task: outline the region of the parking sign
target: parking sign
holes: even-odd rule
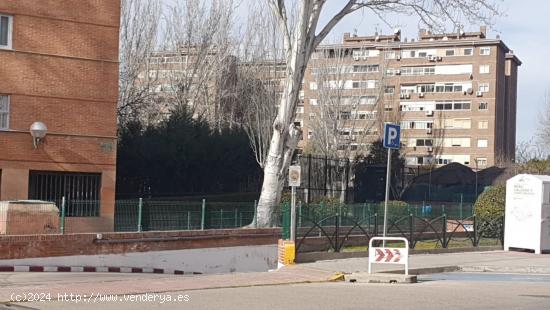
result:
[[[400,147],[400,126],[398,125],[386,123],[384,129],[384,137],[383,146],[386,148],[395,149],[399,149]]]

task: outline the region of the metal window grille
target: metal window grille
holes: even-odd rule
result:
[[[11,31],[12,23],[11,16],[5,15],[0,15],[0,48],[11,48]]]
[[[66,198],[66,216],[77,217],[92,217],[99,216],[100,206],[101,174],[91,173],[75,173],[59,172],[31,171],[29,177],[29,199],[34,199],[55,202],[59,208],[61,205],[62,196]]]
[[[8,129],[9,127],[9,97],[4,95],[0,95],[0,129]]]

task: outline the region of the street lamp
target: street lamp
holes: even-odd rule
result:
[[[30,133],[33,138],[33,144],[35,149],[37,148],[40,143],[44,138],[45,137],[47,132],[47,128],[45,124],[42,122],[38,121],[33,123],[30,127]]]
[[[433,155],[429,154],[431,155],[427,156],[427,160],[429,165],[430,170],[429,171],[429,180],[428,197],[428,201],[432,202],[431,201],[431,181],[433,165],[433,159],[434,161]]]
[[[475,174],[475,192],[474,199],[478,200],[477,199],[478,187],[478,158],[475,158],[475,163],[476,167]]]

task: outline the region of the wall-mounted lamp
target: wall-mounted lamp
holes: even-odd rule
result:
[[[44,137],[45,137],[47,132],[47,128],[45,124],[41,122],[35,122],[31,125],[30,129],[30,133],[33,138],[33,142],[34,148],[37,148],[40,143]]]

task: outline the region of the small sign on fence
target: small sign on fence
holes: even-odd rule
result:
[[[289,186],[292,187],[300,187],[301,183],[301,166],[299,165],[293,165],[289,167]]]
[[[369,242],[369,254],[368,273],[371,274],[371,266],[373,263],[382,264],[401,264],[405,265],[405,275],[408,275],[408,259],[409,243],[406,238],[398,237],[372,237]],[[401,248],[391,247],[382,245],[381,247],[377,247],[373,246],[373,241],[377,240],[382,241],[386,241],[385,244],[388,245],[388,241],[393,241],[404,242],[405,247]]]

